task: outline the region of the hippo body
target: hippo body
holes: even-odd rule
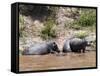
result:
[[[77,38],[73,38],[68,40],[67,40],[64,45],[63,50],[64,54],[66,52],[72,51],[73,52],[81,52],[81,50],[82,50],[84,54],[86,46],[88,46],[88,42],[84,39]]]
[[[54,52],[59,52],[59,50],[57,44],[54,42],[48,42],[50,43],[45,43],[37,44],[33,46],[31,46],[28,48],[24,50],[22,54],[25,55],[42,55]]]
[[[69,43],[70,45],[70,40],[66,40],[66,42],[64,44],[63,48],[63,52],[71,52],[71,49]]]

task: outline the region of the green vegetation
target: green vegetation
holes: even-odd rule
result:
[[[65,24],[65,28],[69,28],[69,29],[71,28],[76,30],[80,30],[80,29],[87,29],[87,28],[90,28],[90,30],[95,30],[95,26],[96,26],[96,10],[94,9],[81,8],[75,11],[77,11],[77,15],[76,16],[78,17],[76,19],[74,19],[74,21],[70,23],[68,23],[68,22]],[[74,15],[72,14],[72,15]],[[72,17],[73,17],[73,16]]]
[[[76,33],[75,36],[76,37],[81,38],[81,39],[86,37],[88,34],[86,31],[80,31]]]
[[[26,36],[25,28],[24,19],[22,15],[19,15],[19,37],[23,37]]]
[[[86,9],[82,8],[80,10],[80,15],[78,19],[76,20],[75,20],[74,24],[78,24],[76,25],[83,27],[92,26],[96,24],[96,10],[94,9],[88,9],[84,8]]]
[[[54,28],[55,26],[54,20],[50,19],[48,19],[44,24],[44,28],[42,29],[40,33],[42,38],[45,39],[49,39],[57,37],[56,36],[56,29]]]
[[[82,29],[82,27],[76,24],[75,25],[71,25],[71,28],[74,29],[78,30]]]

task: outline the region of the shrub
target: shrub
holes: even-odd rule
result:
[[[81,9],[80,12],[81,10],[80,16],[78,20],[74,20],[76,21],[74,23],[80,26],[84,26],[84,27],[88,26],[92,26],[96,24],[96,10],[94,9]]]
[[[80,26],[76,24],[70,27],[77,30],[81,29],[81,26]]]
[[[44,27],[41,31],[40,34],[41,32],[41,36],[44,40],[45,39],[55,38],[56,36],[56,31],[54,27],[55,25],[54,20],[50,19],[48,20],[44,23]]]
[[[76,37],[81,38],[81,39],[86,37],[88,34],[86,31],[80,31],[76,33],[75,36]]]
[[[23,37],[26,36],[25,29],[24,19],[22,15],[19,15],[19,37]]]

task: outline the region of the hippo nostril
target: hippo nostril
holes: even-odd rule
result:
[[[60,53],[60,50],[56,51],[59,53]]]

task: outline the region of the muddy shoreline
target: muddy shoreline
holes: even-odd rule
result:
[[[53,54],[43,55],[23,55],[19,56],[19,70],[22,71],[30,71],[41,70],[56,69],[64,69],[79,68],[83,68],[92,67],[96,67],[96,51],[90,51],[88,52],[79,54],[77,53],[60,54],[59,55],[55,54],[57,55]]]

